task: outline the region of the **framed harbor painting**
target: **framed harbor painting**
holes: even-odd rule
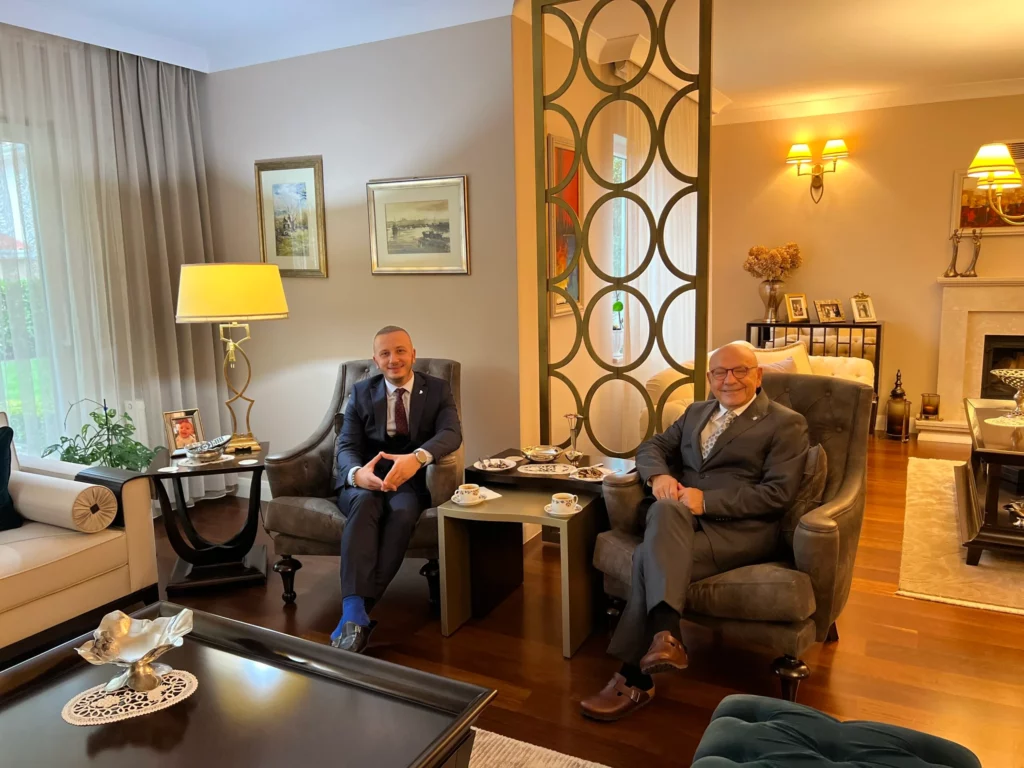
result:
[[[327,277],[327,268],[322,161],[322,156],[309,156],[256,161],[255,168],[261,255],[261,261],[278,265],[282,277]]]
[[[367,185],[371,263],[372,274],[470,274],[466,179],[465,175],[425,178],[413,178],[370,181]]]
[[[548,250],[549,278],[564,273],[580,245],[577,241],[575,228],[572,218],[564,208],[558,204],[548,203]],[[573,141],[548,135],[548,188],[553,187],[565,180],[572,168],[576,153],[576,148]],[[582,225],[582,193],[579,165],[570,180],[557,196],[564,201],[575,214]],[[582,255],[573,270],[556,284],[570,295],[581,311],[583,307],[582,296]],[[570,304],[562,294],[550,290],[549,310],[551,317],[573,313]]]

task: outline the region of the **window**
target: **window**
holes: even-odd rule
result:
[[[612,243],[612,276],[620,277],[626,274],[627,249],[626,234],[626,199],[620,197],[613,200]],[[612,315],[613,359],[621,362],[624,356],[625,332],[625,291],[617,290],[612,293],[613,300]],[[627,180],[627,171],[626,138],[616,134],[614,138],[614,146],[612,170],[612,183],[621,184]]]
[[[6,412],[20,449],[36,456],[58,434],[60,421],[53,383],[52,363],[48,351],[46,304],[39,250],[38,226],[27,144],[0,140],[0,409]]]

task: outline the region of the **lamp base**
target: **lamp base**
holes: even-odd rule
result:
[[[237,434],[233,434],[229,443],[224,449],[226,453],[237,453],[260,452],[260,445],[259,441],[255,439],[251,433],[247,433],[242,435]]]

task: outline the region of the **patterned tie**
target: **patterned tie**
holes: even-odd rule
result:
[[[396,398],[395,407],[395,426],[397,435],[408,435],[409,431],[408,416],[404,399],[407,390],[398,387],[395,391]]]
[[[702,446],[702,458],[706,460],[717,441],[736,418],[736,414],[732,411],[728,411],[704,442]]]

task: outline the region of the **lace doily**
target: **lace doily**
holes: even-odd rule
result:
[[[1024,418],[1020,417],[1000,416],[985,419],[985,423],[996,426],[1009,427],[1024,427]]]
[[[70,724],[80,726],[107,724],[147,714],[167,708],[184,700],[197,690],[198,682],[195,676],[185,671],[173,670],[164,676],[164,682],[154,690],[147,692],[137,692],[125,687],[113,692],[104,692],[105,683],[78,694],[65,705],[61,713],[64,720]]]

